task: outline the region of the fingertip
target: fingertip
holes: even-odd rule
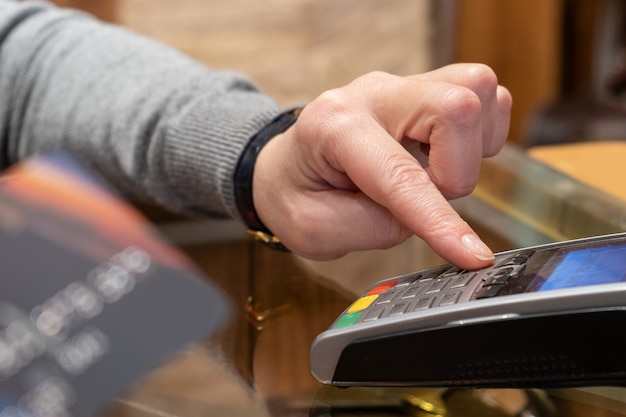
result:
[[[498,99],[501,100],[502,104],[508,107],[511,107],[513,102],[512,94],[508,88],[502,85],[498,85],[496,91]]]
[[[483,150],[483,156],[488,157],[495,156],[503,147],[509,135],[511,118],[511,111],[513,102],[512,95],[506,87],[499,85],[497,89],[496,106],[496,112],[493,116],[493,121],[494,125],[491,138],[487,141]]]
[[[465,270],[475,270],[490,266],[494,263],[495,256],[489,247],[477,236],[470,232],[461,236],[460,240],[455,239],[447,243],[449,244],[454,242],[454,248],[448,246],[440,247],[433,243],[431,246],[441,256],[449,262],[456,266]]]
[[[513,103],[513,98],[511,93],[505,86],[499,85],[496,91],[496,95],[498,110],[503,116],[504,114],[507,121],[507,128],[508,126],[508,121],[510,118],[510,114],[512,109]]]
[[[465,254],[461,256],[455,261],[452,262],[462,268],[471,270],[483,268],[493,264],[495,257],[493,251],[476,235],[470,232],[461,237],[460,242]]]
[[[490,248],[477,236],[474,234],[469,233],[462,236],[461,241],[463,247],[473,255],[478,261],[483,262],[492,262],[494,258],[494,255]]]

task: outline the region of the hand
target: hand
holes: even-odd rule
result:
[[[305,107],[296,123],[286,132],[271,140],[261,152],[256,163],[253,181],[254,203],[261,220],[289,248],[296,253],[315,260],[330,260],[356,250],[391,248],[414,234],[420,236],[442,257],[463,268],[477,268],[491,264],[494,254],[446,201],[470,194],[477,182],[482,158],[495,155],[502,148],[508,133],[512,100],[508,91],[499,85],[493,70],[481,64],[456,64],[415,76],[401,77],[383,73],[370,73],[341,88],[325,92]]]

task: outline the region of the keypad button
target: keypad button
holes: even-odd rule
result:
[[[380,294],[378,298],[375,303],[376,305],[390,303],[396,296],[399,292],[400,291],[392,290],[387,291],[387,292]]]
[[[336,328],[346,327],[354,324],[357,323],[360,318],[362,314],[361,312],[356,312],[358,313],[351,313],[345,314],[338,318],[333,327]]]
[[[382,317],[383,314],[385,309],[385,306],[377,306],[370,308],[365,314],[363,318],[364,322],[377,320]]]
[[[400,299],[402,300],[406,299],[413,298],[421,293],[425,287],[429,285],[429,283],[419,282],[413,285],[412,285],[408,288],[400,295]]]
[[[458,300],[460,298],[461,292],[450,292],[445,294],[444,294],[439,303],[439,306],[445,306],[455,304]]]
[[[433,304],[435,298],[436,297],[433,296],[429,297],[424,297],[419,299],[414,305],[412,311],[417,311],[429,309]]]
[[[477,275],[477,273],[473,272],[471,273],[465,273],[455,278],[451,283],[450,288],[453,289],[461,288],[467,286]]]
[[[393,316],[397,315],[404,314],[408,306],[408,303],[404,302],[405,303],[398,303],[392,306],[390,310],[389,311],[388,316]]]
[[[508,280],[510,276],[508,273],[504,272],[499,272],[487,278],[483,284],[483,286],[497,285],[501,285],[505,284]]]
[[[442,290],[444,288],[448,281],[447,280],[443,280],[437,279],[431,284],[425,292],[427,294],[438,292]]]
[[[525,263],[528,259],[535,251],[530,250],[524,252],[518,253],[510,257],[505,258],[496,265],[499,267],[509,265],[521,265]]]
[[[416,282],[423,277],[421,273],[416,273],[414,274],[409,275],[402,277],[401,276],[398,280],[398,286],[403,286],[410,285]]]
[[[418,285],[413,285],[408,288],[401,294],[399,298],[402,299],[406,299],[411,298],[416,296],[420,290],[420,286]]]
[[[369,307],[379,296],[377,295],[370,295],[362,297],[353,303],[348,310],[348,313],[353,313],[364,310],[365,309]]]
[[[523,265],[517,265],[515,266],[513,271],[510,272],[510,277],[513,278],[518,278],[523,270],[525,269],[525,264],[521,264]]]
[[[462,270],[456,267],[453,267],[449,269],[442,272],[439,276],[439,278],[447,278],[457,276],[461,274],[462,272]]]
[[[503,287],[503,285],[492,285],[484,287],[478,292],[476,299],[477,298],[478,299],[494,297],[495,296],[500,292]]]
[[[525,265],[508,265],[506,266],[497,268],[495,271],[496,274],[505,275],[510,278],[515,278],[519,277],[520,273],[524,269]]]
[[[449,267],[445,267],[443,268],[439,268],[426,272],[423,273],[421,279],[424,280],[429,279],[433,279],[439,276],[444,273],[450,269]]]
[[[385,282],[384,282],[377,285],[373,288],[368,291],[367,295],[371,295],[378,294],[385,292],[392,288],[397,284],[397,280],[393,280]]]

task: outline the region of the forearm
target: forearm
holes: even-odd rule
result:
[[[246,141],[279,111],[278,106],[238,73],[213,71],[170,49],[116,27],[106,25],[77,13],[28,3],[9,3],[0,1],[0,159],[2,168],[34,153],[53,148],[67,149],[91,165],[129,198],[156,203],[172,210],[198,215],[236,215],[232,186],[233,170]]]

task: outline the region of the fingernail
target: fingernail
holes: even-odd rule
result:
[[[471,234],[467,234],[462,237],[462,243],[464,247],[468,250],[478,259],[484,261],[491,260],[495,259],[493,253],[476,235]]]

